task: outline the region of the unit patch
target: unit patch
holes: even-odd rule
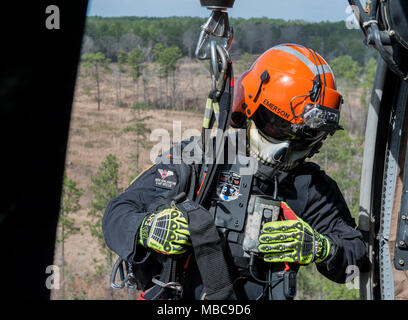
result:
[[[217,184],[217,193],[222,201],[231,201],[237,199],[240,195],[240,188],[241,176],[231,171],[221,171],[219,177]]]
[[[171,189],[175,187],[177,183],[177,179],[176,176],[173,171],[159,168],[157,171],[155,181],[155,186],[158,187],[167,189]]]

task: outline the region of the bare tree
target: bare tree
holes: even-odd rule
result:
[[[289,42],[299,42],[299,33],[301,32],[302,28],[303,27],[295,25],[291,25],[289,26],[285,26],[281,28],[281,31],[280,42],[286,43]]]
[[[143,67],[142,74],[143,92],[143,98],[145,103],[150,104],[150,98],[148,98],[147,92],[148,88],[149,72],[146,65],[146,67],[144,69]]]
[[[116,60],[116,59],[118,52],[117,40],[113,37],[109,36],[105,36],[101,38],[100,38],[98,42],[98,45],[100,49],[100,51],[105,53],[107,57],[108,58],[112,60]]]
[[[187,50],[189,58],[193,58],[193,52],[195,48],[197,35],[195,33],[192,28],[188,28],[183,34],[182,37],[182,41],[184,46]]]
[[[259,42],[262,41],[263,35],[259,32],[258,27],[257,25],[251,24],[247,24],[242,27],[244,35],[243,39],[249,53],[257,53],[254,51],[258,51],[260,50],[255,50],[259,47]]]
[[[271,25],[267,23],[263,23],[257,26],[258,31],[262,36],[259,42],[259,48],[261,52],[263,52],[272,47],[274,43],[274,37]]]
[[[147,59],[147,62],[153,62],[154,58],[154,45],[152,40],[149,40],[147,44],[147,45],[142,48],[140,48],[142,51],[144,55]]]
[[[85,53],[94,53],[98,51],[98,47],[96,43],[93,38],[87,35],[84,35],[82,43],[81,51],[81,55]]]
[[[138,35],[132,34],[126,34],[122,36],[121,37],[119,41],[119,50],[127,52],[129,52],[133,49],[136,48],[140,50],[143,48],[143,41]]]

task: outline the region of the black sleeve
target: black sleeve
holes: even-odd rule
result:
[[[148,251],[142,246],[137,244],[138,233],[140,225],[147,214],[151,213],[157,209],[166,193],[167,189],[156,186],[156,179],[158,175],[158,165],[155,165],[146,171],[134,182],[128,188],[128,189],[116,198],[110,201],[105,211],[102,222],[102,228],[107,246],[121,257],[121,258],[131,262],[143,262],[148,255]],[[172,181],[176,181],[176,177],[172,177]]]
[[[355,222],[351,215],[347,205],[339,188],[336,182],[326,175],[323,171],[313,174],[308,192],[308,199],[303,218],[314,229],[321,234],[325,235],[330,241],[332,245],[332,253],[329,258],[321,263],[316,264],[318,271],[329,279],[338,283],[345,283],[350,274],[347,274],[347,267],[351,266],[355,266],[361,269],[365,262],[367,251],[361,232],[357,230]]]
[[[194,187],[196,178],[195,176],[198,169],[193,165],[189,165],[183,162],[180,153],[185,148],[196,144],[196,138],[192,137],[189,141],[184,141],[175,145],[156,160],[156,164],[141,174],[128,188],[128,189],[116,198],[110,201],[105,211],[102,222],[102,228],[105,241],[108,247],[123,259],[136,264],[144,264],[145,260],[150,256],[151,251],[137,244],[138,235],[140,226],[145,216],[161,209],[168,208],[172,199],[181,192],[186,192],[190,189],[190,185]]]

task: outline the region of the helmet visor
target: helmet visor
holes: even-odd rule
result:
[[[233,107],[233,111],[235,111],[245,113],[243,106],[243,105],[245,101],[245,90],[242,84],[243,79],[244,79],[249,72],[251,70],[247,70],[249,71],[244,72],[241,76],[235,83],[234,88]]]
[[[291,123],[275,114],[262,105],[260,105],[252,118],[258,129],[262,132],[265,137],[280,141],[287,140],[291,141],[292,148],[296,150],[303,150],[309,147],[316,142],[321,140],[326,134],[325,132],[315,129],[304,127],[302,129],[295,132],[294,127]]]

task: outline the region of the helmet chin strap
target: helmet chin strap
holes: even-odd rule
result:
[[[271,141],[263,136],[252,120],[249,120],[247,128],[247,150],[250,156],[260,159],[261,162],[283,171],[287,171],[293,169],[305,159],[310,153],[313,148],[313,146],[301,151],[297,151],[291,150],[290,141],[281,141],[277,140]]]

